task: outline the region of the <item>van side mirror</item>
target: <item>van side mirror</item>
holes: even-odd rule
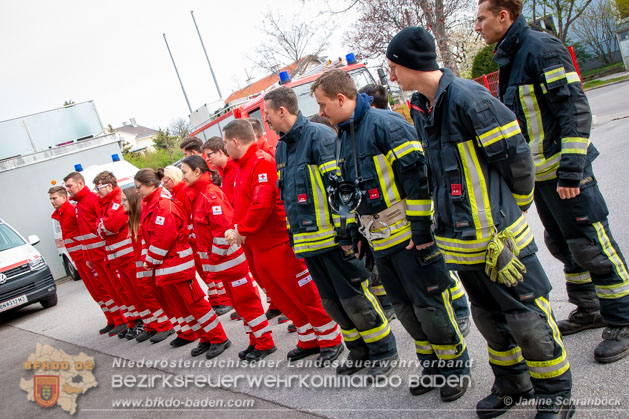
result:
[[[28,237],[28,241],[30,245],[35,245],[39,243],[40,242],[40,238],[36,235],[31,235],[29,236]]]

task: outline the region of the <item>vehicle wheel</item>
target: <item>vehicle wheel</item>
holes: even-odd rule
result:
[[[66,273],[75,281],[77,281],[81,280],[80,274],[72,263],[65,255],[63,258],[63,262]]]
[[[56,292],[53,295],[45,299],[40,301],[40,305],[41,304],[43,308],[48,308],[57,305],[58,300]]]

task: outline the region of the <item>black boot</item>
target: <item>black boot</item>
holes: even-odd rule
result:
[[[114,324],[107,324],[105,327],[99,330],[99,334],[105,334],[112,330],[115,326]]]
[[[324,367],[329,366],[331,362],[337,359],[344,350],[344,346],[342,343],[332,347],[322,348],[320,350],[320,355],[316,359],[314,364],[318,367]]]
[[[245,360],[247,355],[255,349],[255,347],[254,345],[250,345],[244,350],[239,352],[238,355],[239,359],[244,360]]]
[[[144,326],[142,321],[141,320],[137,320],[135,325],[132,329],[127,329],[127,331],[124,337],[128,340],[131,340],[135,338],[144,331]]]
[[[191,356],[195,357],[207,352],[212,344],[208,341],[209,342],[199,342],[198,346],[195,348],[191,350]]]
[[[119,334],[121,332],[126,332],[127,328],[127,327],[126,323],[123,323],[112,329],[108,332],[108,336],[112,337]]]
[[[281,313],[281,311],[276,309],[268,309],[265,314],[267,318],[267,320],[270,320],[275,317],[280,315]]]
[[[469,334],[470,330],[470,321],[469,316],[465,316],[467,317],[456,318],[456,321],[462,336],[465,337]]]
[[[222,305],[216,305],[218,306],[214,306],[213,308],[217,316],[222,316],[234,308],[232,306]]]
[[[135,338],[137,342],[141,342],[145,341],[149,339],[157,333],[158,332],[145,330],[141,333]]]
[[[440,397],[443,402],[450,402],[456,400],[464,395],[468,387],[470,381],[471,381],[469,376],[461,375],[459,378],[458,383],[454,385],[450,385],[448,381],[440,388]]]
[[[267,356],[273,353],[277,350],[277,346],[273,346],[272,348],[265,350],[261,350],[255,349],[246,355],[246,360],[250,362],[255,362],[265,358]]]
[[[174,333],[174,329],[172,327],[171,329],[157,333],[150,338],[150,342],[153,343],[158,343],[164,340],[169,336]]]
[[[396,366],[399,360],[399,356],[396,354],[390,357],[380,360],[375,360],[371,361],[371,365],[370,369],[366,372],[367,378],[367,382],[378,382],[382,380],[388,376],[393,370]]]
[[[410,393],[413,395],[421,395],[427,393],[431,391],[435,388],[432,384],[432,380],[431,379],[430,374],[426,373],[425,369],[424,372],[420,377],[418,377],[419,381],[417,383],[413,383],[409,388]],[[422,377],[426,377],[425,379]]]
[[[298,346],[288,352],[287,357],[288,361],[295,361],[307,357],[307,356],[320,353],[319,347],[307,348],[302,348]]]
[[[210,348],[207,350],[206,355],[206,359],[212,359],[220,355],[227,349],[231,346],[231,342],[228,338],[223,342],[215,344],[211,344]]]
[[[570,313],[567,319],[561,320],[557,323],[560,331],[563,336],[573,334],[584,330],[604,327],[603,319],[598,308],[592,309],[577,308]]]
[[[479,418],[493,418],[501,415],[507,412],[509,409],[523,400],[534,398],[534,393],[532,389],[527,392],[515,394],[506,394],[496,389],[492,389],[492,393],[478,402],[476,408],[476,412]]]
[[[230,320],[241,320],[242,317],[234,310],[234,312],[232,312],[230,316]]]
[[[609,326],[604,329],[602,335],[603,341],[596,346],[594,353],[595,360],[601,363],[609,363],[617,361],[623,358],[629,354],[629,326]]]
[[[366,363],[371,361],[365,359],[361,359],[355,360],[351,358],[351,352],[347,359],[337,366],[336,371],[336,375],[351,375],[363,369],[367,366]]]
[[[174,347],[180,347],[188,344],[194,342],[193,340],[190,340],[179,337],[177,337],[170,342],[170,345]]]
[[[576,406],[573,400],[562,400],[561,403],[554,404],[550,406],[539,406],[535,419],[564,419],[571,418],[574,414],[576,410]]]

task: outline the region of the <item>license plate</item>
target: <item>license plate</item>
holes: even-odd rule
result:
[[[5,311],[23,304],[28,302],[27,296],[26,295],[22,295],[13,299],[0,303],[0,312]]]

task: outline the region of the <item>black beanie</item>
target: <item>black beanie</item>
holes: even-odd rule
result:
[[[386,53],[386,57],[392,62],[413,70],[424,71],[433,71],[439,69],[436,59],[436,54],[434,38],[428,31],[420,27],[407,27],[395,35],[389,43]]]

